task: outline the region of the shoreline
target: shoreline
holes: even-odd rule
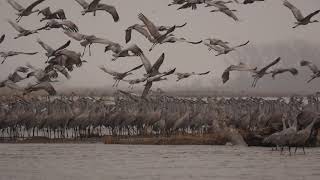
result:
[[[135,145],[222,145],[231,144],[226,137],[224,137],[218,134],[207,134],[203,135],[182,135],[160,136],[155,135],[153,136],[106,136],[100,137],[69,139],[65,138],[57,139],[51,139],[44,137],[19,138],[13,139],[5,138],[0,138],[0,144],[31,144],[35,143],[46,144],[92,144],[97,143],[106,144],[112,144]]]

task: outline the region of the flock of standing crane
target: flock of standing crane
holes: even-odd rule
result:
[[[320,127],[320,117],[319,113],[320,107],[320,101],[319,96],[310,96],[306,99],[302,97],[293,97],[289,99],[237,98],[210,97],[206,98],[184,98],[168,96],[160,92],[152,92],[152,96],[146,101],[141,101],[138,95],[119,90],[115,94],[113,99],[102,97],[93,97],[65,96],[54,98],[34,97],[27,99],[16,97],[2,97],[0,107],[0,138],[7,138],[11,139],[37,137],[45,137],[55,139],[78,139],[111,135],[115,137],[156,136],[162,137],[180,135],[191,135],[200,137],[205,134],[226,132],[230,128],[238,130],[248,145],[269,145],[283,147],[304,147],[310,144],[315,144],[314,140]]]
[[[147,98],[153,83],[167,80],[167,76],[174,74],[177,76],[177,82],[195,75],[201,76],[208,75],[211,71],[183,73],[176,72],[176,68],[168,69],[160,73],[160,68],[164,62],[165,57],[164,53],[152,64],[143,51],[137,44],[125,45],[107,39],[88,34],[81,34],[78,26],[67,18],[62,8],[52,12],[49,6],[40,10],[34,9],[46,0],[38,0],[25,8],[14,0],[6,0],[17,12],[17,21],[6,20],[18,33],[14,39],[32,35],[39,32],[54,29],[61,29],[66,36],[73,40],[78,41],[83,48],[82,53],[67,49],[71,43],[71,39],[55,49],[38,38],[37,43],[46,51],[47,65],[44,69],[38,68],[28,63],[15,69],[4,81],[0,82],[0,86],[21,91],[25,95],[37,90],[45,90],[50,95],[57,95],[56,91],[52,84],[60,73],[68,79],[72,78],[70,72],[88,62],[82,59],[88,48],[91,57],[91,46],[98,44],[106,45],[105,52],[112,52],[112,61],[122,58],[137,57],[141,59],[142,64],[125,72],[118,72],[103,66],[98,67],[104,72],[114,77],[115,82],[112,87],[117,87],[121,81],[128,83],[132,89],[135,84],[145,83],[145,87],[138,104],[143,109],[137,109],[137,104],[127,103],[118,106],[121,101],[117,102],[116,109],[107,107],[100,102],[92,101],[92,105],[87,102],[83,103],[79,100],[75,104],[79,105],[85,114],[75,113],[69,101],[59,102],[57,106],[66,107],[66,109],[57,108],[67,114],[68,118],[64,117],[64,121],[80,118],[88,124],[72,126],[74,136],[81,131],[103,126],[111,128],[111,133],[115,133],[115,127],[119,133],[132,134],[132,132],[141,133],[147,126],[155,132],[164,132],[168,133],[177,130],[185,132],[192,130],[201,131],[212,126],[212,119],[220,119],[217,117],[211,118],[215,115],[221,115],[221,112],[237,115],[235,106],[245,105],[250,112],[255,109],[256,104],[241,100],[232,102],[230,110],[217,110],[211,107],[201,109],[202,103],[196,103],[196,107],[182,103],[176,99],[168,111],[168,103],[164,111],[160,106],[161,98],[151,103],[141,100]],[[187,23],[171,26],[157,25],[140,12],[137,17],[142,23],[129,26],[125,31],[125,42],[130,43],[134,30],[151,42],[149,52],[161,44],[182,42],[194,45],[204,44],[210,51],[216,51],[215,56],[225,55],[247,45],[250,41],[244,42],[243,44],[231,46],[229,42],[215,38],[209,38],[197,41],[190,41],[183,37],[177,37],[173,33],[179,29],[185,27]],[[242,62],[230,66],[222,73],[222,80],[224,84],[230,79],[230,72],[235,71],[252,73],[253,80],[252,87],[256,87],[258,80],[269,74],[274,78],[279,74],[289,72],[293,75],[298,75],[298,69],[289,67],[270,69],[281,61],[279,57],[262,68],[253,67]],[[285,122],[288,116],[283,116],[283,130],[268,137],[264,142],[283,147],[288,146],[305,146],[306,140],[301,137],[306,131],[310,134],[312,128],[316,122],[316,118],[305,128],[300,131],[297,122],[291,123],[288,129]],[[189,8],[196,10],[199,5],[216,8],[210,12],[221,12],[235,20],[239,20],[236,14],[237,10],[228,8],[228,3],[241,3],[237,0],[232,1],[210,0],[173,0],[168,6],[179,6],[178,10]],[[93,0],[90,4],[84,0],[75,0],[83,9],[80,14],[85,15],[92,12],[94,17],[98,11],[108,12],[116,23],[120,20],[119,14],[114,6],[101,3],[101,0]],[[19,108],[26,110],[22,113],[28,113],[33,117],[44,113],[45,124],[53,116],[62,113],[49,110],[56,104],[48,105],[41,105],[41,102],[34,102],[36,107],[26,107],[18,102],[11,109],[17,112]],[[122,124],[96,124],[88,123],[92,112],[99,117],[97,113],[104,117],[109,113],[128,114],[132,115],[125,121],[133,120]],[[296,21],[293,28],[318,22],[312,19],[320,10],[314,12],[306,16],[302,15],[301,11],[287,0],[283,0],[283,5],[292,11]],[[47,21],[45,25],[35,30],[28,30],[19,25],[22,18],[30,16],[35,13],[44,15],[40,22]],[[311,78],[308,83],[320,76],[320,71],[314,63],[302,59],[299,65],[308,67],[312,72]],[[39,52],[0,51],[2,59],[3,65],[8,58],[19,55],[34,55]],[[56,133],[57,127],[62,135],[71,123],[67,121],[55,127],[34,125],[39,129],[53,129]],[[159,117],[142,123],[137,121],[139,113],[158,113]],[[126,79],[130,74],[143,67],[146,73],[140,79]],[[25,87],[20,87],[16,83],[31,77],[35,77],[38,81]],[[242,4],[251,4],[261,0],[244,0]],[[6,40],[6,35],[1,35],[0,44]],[[231,101],[223,101],[219,106],[226,106]],[[175,120],[171,122],[167,120],[170,115]],[[131,94],[127,94],[131,99],[137,99]],[[2,114],[10,115],[4,109]],[[9,124],[0,129],[8,129]],[[24,124],[25,129],[31,126]],[[251,130],[257,128],[250,125]],[[61,106],[61,102],[68,105]],[[96,109],[89,109],[90,105]],[[165,115],[166,118],[159,118]],[[275,103],[278,108],[282,108]],[[155,131],[155,127],[160,128]],[[297,142],[299,138],[303,140]]]

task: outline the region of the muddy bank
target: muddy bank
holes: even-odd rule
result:
[[[138,145],[136,144],[145,145],[224,145],[228,142],[227,138],[216,134],[207,134],[203,135],[173,135],[165,137],[163,136],[133,136],[127,137],[129,136],[115,137],[109,136],[104,138],[104,143],[107,144],[127,144]]]
[[[59,143],[74,144],[72,143],[79,144],[83,144],[98,143],[102,143],[105,138],[103,137],[86,138],[70,139],[52,139],[45,137],[31,137],[29,138],[18,138],[14,139],[10,138],[0,138],[0,143],[15,143],[19,144],[30,143],[39,143],[43,144],[50,143],[54,143],[61,144]]]

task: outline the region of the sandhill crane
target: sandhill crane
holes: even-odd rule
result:
[[[59,76],[58,75],[55,71],[50,71],[50,73],[49,73],[42,69],[38,68],[37,68],[28,63],[27,62],[27,67],[32,70],[32,71],[27,74],[27,78],[34,77],[36,78],[38,82],[42,82],[51,81],[51,78],[55,78]]]
[[[287,127],[285,121],[286,116],[283,114],[281,118],[282,122],[282,131],[281,131],[277,132],[274,133],[265,138],[264,138],[262,142],[265,144],[269,144],[277,147],[278,146],[280,145],[280,141],[281,133],[287,129]]]
[[[28,16],[34,13],[39,12],[39,10],[33,10],[36,6],[43,2],[45,0],[38,0],[34,2],[26,8],[23,7],[15,1],[13,0],[7,0],[7,1],[14,9],[18,11],[17,16],[18,14],[18,19],[17,17],[16,21],[19,22],[23,16]]]
[[[121,57],[140,56],[139,55],[142,51],[136,44],[132,44],[125,48],[124,48],[121,46],[117,46],[109,45],[105,47],[105,52],[110,51],[112,51],[114,53],[113,56],[112,61],[114,61]]]
[[[223,9],[219,9],[217,10],[212,10],[209,12],[219,12],[219,11],[225,14],[230,17],[234,20],[237,21],[239,21],[238,17],[232,12],[236,11],[237,10]]]
[[[125,39],[127,44],[131,39],[132,34],[132,30],[134,30],[141,34],[146,38],[152,43],[154,43],[156,41],[149,32],[146,26],[147,25],[143,25],[135,24],[126,29],[125,34]],[[170,30],[171,27],[172,29],[172,26],[157,26],[158,31],[166,31]],[[175,25],[175,28],[182,28],[188,24],[186,23],[185,23],[181,25]]]
[[[307,142],[309,139],[314,125],[318,118],[319,117],[315,117],[313,120],[306,128],[296,132],[291,138],[289,141],[289,146],[295,147],[295,154],[296,152],[298,147],[302,147],[303,148],[303,152],[305,155],[305,151],[304,148],[307,143]]]
[[[19,82],[27,78],[25,77],[23,77],[18,74],[18,72],[27,73],[29,69],[26,67],[21,66],[17,67],[13,73],[8,75],[8,77],[4,80],[0,82],[0,88],[5,87],[7,87],[11,89],[18,90],[22,90],[22,88],[16,84],[15,83]]]
[[[9,56],[10,57],[11,57],[19,55],[34,55],[38,53],[39,52],[30,52],[32,53],[25,52],[9,51],[5,52],[0,52],[0,56],[3,57],[3,61],[0,63],[3,64]]]
[[[163,64],[165,56],[165,55],[163,52],[162,54],[154,64],[152,66],[149,60],[144,54],[143,52],[139,54],[139,56],[145,68],[147,74],[143,75],[146,77],[149,77],[154,76],[158,74],[160,74],[159,69],[162,64]]]
[[[12,20],[7,20],[7,21],[15,30],[19,32],[19,34],[15,37],[13,38],[16,39],[17,39],[23,36],[26,36],[37,33],[39,32],[36,30],[27,30],[22,27],[16,23],[11,21]]]
[[[119,20],[119,16],[117,11],[115,7],[105,4],[100,3],[100,0],[93,0],[90,4],[88,3],[84,0],[76,0],[82,7],[83,8],[82,15],[84,15],[88,13],[93,12],[94,16],[96,15],[96,11],[105,11],[111,14],[113,18],[114,22],[118,22]]]
[[[53,19],[51,20],[49,20],[46,24],[46,25],[36,30],[40,31],[38,30],[44,30],[59,29],[61,28],[67,31],[78,32],[79,30],[76,24],[71,21],[68,20],[64,21],[57,21]]]
[[[220,1],[216,2],[218,1],[207,1],[209,2],[204,2],[206,3],[206,7],[210,7],[213,6],[217,8],[217,10],[212,10],[209,12],[221,12],[225,14],[230,17],[236,21],[240,21],[239,20],[235,14],[233,12],[237,11],[236,10],[232,10],[227,7],[226,4],[227,3],[221,3]]]
[[[10,89],[17,90],[23,90],[23,88],[22,88],[13,82],[14,81],[8,80],[3,80],[5,81],[1,81],[0,84],[0,88],[6,87]]]
[[[180,5],[188,1],[186,0],[174,0],[169,4],[167,5],[169,6],[176,5]]]
[[[126,77],[133,74],[132,73],[132,72],[141,68],[142,67],[144,66],[142,65],[138,65],[140,66],[135,67],[132,69],[128,71],[121,73],[117,72],[103,66],[100,66],[99,68],[106,73],[112,75],[114,77],[115,83],[114,82],[113,87],[118,87],[120,81],[124,79]]]
[[[164,61],[165,56],[164,52],[152,66],[150,62],[148,59],[144,54],[142,51],[139,55],[144,66],[147,74],[143,75],[147,78],[151,78],[149,79],[147,79],[147,84],[146,82],[145,88],[143,92],[141,97],[144,98],[146,97],[149,92],[150,88],[151,89],[153,82],[164,80],[162,78],[171,74],[175,72],[175,68],[173,72],[172,71],[172,70],[162,73],[159,72],[159,69],[163,63]]]
[[[280,57],[278,58],[263,68],[254,72],[254,75],[251,77],[254,77],[254,80],[252,84],[252,87],[256,87],[257,81],[265,75],[270,73],[266,71],[268,70],[268,69],[280,62],[281,58]]]
[[[241,62],[237,65],[231,65],[224,71],[222,75],[222,79],[223,83],[226,83],[229,79],[231,70],[232,71],[242,71],[255,72],[257,69],[257,67],[254,67],[254,68],[247,65]]]
[[[252,4],[252,3],[260,1],[261,2],[262,1],[266,1],[264,0],[244,0],[243,3],[244,4]]]
[[[51,12],[50,7],[47,7],[43,9],[38,12],[38,15],[42,14],[44,17],[39,21],[41,22],[45,20],[58,19],[62,20],[66,20],[66,16],[64,11],[63,9],[59,9],[54,12]]]
[[[201,4],[205,2],[207,0],[186,0],[185,3],[185,4],[178,8],[178,10],[183,9],[185,9],[190,7],[193,9],[191,10],[196,10],[197,8],[197,4]]]
[[[228,47],[229,48],[225,48],[221,46],[211,44],[209,40],[209,43],[207,39],[206,41],[205,39],[204,44],[205,45],[208,47],[209,51],[213,50],[217,52],[218,53],[214,56],[219,56],[224,54],[228,54],[228,53],[233,51],[240,47],[246,46],[251,41],[248,41],[243,44],[237,45],[239,46],[230,47],[225,44],[224,46]]]
[[[298,70],[295,68],[279,68],[275,69],[269,72],[272,74],[272,78],[275,79],[275,76],[279,74],[285,73],[286,72],[290,72],[293,76],[294,74],[294,76],[298,74]]]
[[[176,79],[177,82],[183,79],[189,78],[190,77],[194,75],[198,75],[201,76],[206,75],[210,73],[210,71],[206,71],[208,72],[200,73],[194,73],[196,72],[188,73],[175,73],[176,76],[177,74],[177,81]]]
[[[55,89],[50,82],[44,81],[46,82],[41,82],[34,85],[30,85],[24,89],[23,95],[26,95],[32,92],[42,90],[46,91],[50,96],[53,96],[57,94],[56,90]]]
[[[145,99],[149,92],[153,84],[153,82],[159,82],[157,81],[167,80],[163,78],[163,77],[173,74],[175,72],[176,68],[173,69],[166,72],[161,73],[154,76],[148,77],[146,81],[148,82],[145,85],[145,87],[141,96],[142,99]]]
[[[68,41],[64,44],[58,48],[56,49],[54,49],[47,44],[42,41],[42,40],[38,38],[37,41],[41,46],[42,48],[46,50],[45,56],[46,55],[48,57],[48,61],[50,57],[55,56],[57,52],[66,48],[70,45],[71,41],[70,40]]]
[[[138,17],[146,26],[149,32],[154,39],[154,41],[152,47],[148,50],[151,51],[152,51],[154,47],[158,44],[162,44],[164,40],[165,40],[167,36],[175,30],[175,26],[171,27],[166,33],[162,34],[160,34],[160,33],[156,26],[145,16],[141,13],[138,16]]]
[[[74,40],[80,41],[80,45],[84,47],[84,50],[82,56],[84,55],[85,51],[87,46],[89,46],[89,55],[91,55],[91,45],[94,44],[103,44],[111,47],[112,46],[116,47],[121,48],[121,45],[112,41],[109,40],[105,38],[99,38],[93,35],[86,35],[74,32],[64,31],[65,34],[71,38],[76,39]]]
[[[29,70],[29,68],[21,66],[20,66],[18,67],[17,67],[15,71],[13,72],[15,73],[10,74],[7,79],[13,82],[14,83],[20,82],[21,81],[27,78],[25,77],[23,77],[18,74],[18,72],[27,73]]]
[[[229,42],[214,38],[208,38],[203,41],[207,42],[209,44],[213,45],[220,46],[226,49],[231,48],[228,46]]]
[[[297,21],[298,22],[295,22],[296,25],[292,28],[295,28],[301,25],[306,25],[310,23],[313,23],[318,22],[320,21],[316,20],[311,21],[311,18],[316,15],[320,12],[320,10],[318,10],[312,13],[307,16],[304,17],[301,12],[301,11],[288,1],[286,0],[284,0],[283,3],[283,5],[290,9],[292,12],[294,16]]]
[[[127,80],[129,79],[123,79],[122,81],[129,83],[129,87],[127,88],[133,89],[134,85],[139,84],[146,81],[147,78],[146,77],[142,77],[144,78],[132,79]]]
[[[194,42],[195,41],[189,41],[184,38],[178,38],[172,35],[167,36],[165,39],[164,39],[162,43],[173,43],[180,42],[192,44],[199,44],[203,42],[202,40]]]
[[[65,67],[70,71],[74,70],[73,69],[73,66],[75,65],[78,67],[82,66],[83,63],[88,61],[86,61],[81,59],[81,53],[77,53],[77,52],[65,49],[56,52],[56,56],[48,61],[49,65],[48,68],[52,68],[53,65],[59,65]]]
[[[67,79],[69,79],[71,78],[67,70],[63,67],[58,65],[54,65],[49,68],[45,68],[44,70],[39,68],[37,68],[28,63],[27,62],[27,67],[33,70],[33,71],[27,74],[27,78],[29,78],[32,76],[34,76],[37,80],[39,82],[44,82],[46,81],[51,82],[55,82],[50,79],[53,78],[57,78],[58,76],[58,72],[59,72],[64,75]]]
[[[309,83],[313,80],[320,77],[320,71],[316,65],[311,62],[303,60],[303,61],[300,62],[301,67],[302,66],[306,66],[311,70],[313,74],[311,75],[311,79],[307,81]]]
[[[278,145],[281,146],[281,155],[283,151],[283,149],[286,145],[287,146],[289,147],[289,152],[291,156],[291,150],[290,141],[295,134],[296,134],[297,130],[297,120],[296,118],[292,124],[290,124],[289,128],[286,129],[280,132],[280,135]]]
[[[4,41],[5,37],[5,34],[3,34],[0,38],[0,44]]]
[[[167,26],[161,25],[163,26],[157,26],[157,29],[160,31],[167,31],[171,28],[173,27],[171,26]],[[179,25],[175,25],[175,27],[176,29],[185,27],[187,24],[187,22],[183,23],[185,24]]]
[[[136,102],[138,102],[140,99],[140,97],[135,94],[121,90],[118,90],[118,92],[122,93],[122,94]]]

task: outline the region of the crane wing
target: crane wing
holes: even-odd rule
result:
[[[20,26],[16,23],[10,20],[7,20],[10,25],[17,31],[21,33],[27,30],[25,30],[25,29]]]
[[[140,69],[140,68],[144,66],[142,65],[144,64],[140,65],[136,67],[135,67],[132,69],[124,73],[125,74],[126,74],[133,71]]]
[[[143,52],[142,52],[138,54],[144,66],[147,73],[150,73],[152,70],[152,66],[150,62],[146,56],[145,56]]]
[[[286,72],[290,72],[292,75],[296,75],[298,74],[298,70],[295,68],[285,68],[287,69],[281,68],[277,68],[279,69],[276,69],[272,71],[271,70],[272,76],[274,79],[277,74],[281,74]]]
[[[265,72],[266,71],[271,67],[275,65],[280,62],[281,58],[280,57],[278,58],[263,68],[258,72]]]
[[[38,0],[32,3],[32,4],[27,7],[25,11],[30,11],[31,12],[34,7],[35,7],[44,1],[46,0]]]
[[[152,67],[152,72],[158,72],[160,67],[163,63],[165,58],[165,54],[163,52],[162,54],[154,64]]]
[[[55,52],[54,51],[54,49],[47,44],[42,41],[40,41],[42,40],[38,38],[37,41],[42,47],[43,48],[49,53]]]
[[[85,39],[85,35],[78,33],[79,32],[64,31],[65,34],[71,38],[78,41],[81,41]]]
[[[75,0],[78,4],[82,6],[83,9],[87,9],[89,6],[89,4],[84,0]]]
[[[92,9],[96,8],[100,1],[101,0],[94,0],[89,4],[88,9]]]
[[[283,3],[283,5],[290,9],[295,17],[298,21],[302,21],[304,18],[304,17],[301,12],[301,11],[288,1],[286,0],[284,0]]]
[[[0,44],[3,42],[5,38],[5,34],[3,34],[0,39]]]
[[[159,39],[157,38],[161,37],[161,35],[158,30],[156,26],[145,16],[141,13],[138,16],[138,17],[146,26],[150,34],[156,39]]]
[[[117,76],[122,73],[116,72],[103,66],[100,66],[99,68],[106,73],[111,75],[113,76]]]
[[[153,84],[153,82],[147,82],[143,91],[141,98],[144,99],[145,99],[149,92]]]
[[[25,8],[20,5],[20,4],[13,0],[7,0],[7,1],[12,7],[18,11],[23,11]]]
[[[304,60],[300,62],[300,65],[303,66],[307,66],[314,74],[319,73],[319,70],[317,66],[311,62],[307,61],[304,61]]]
[[[113,18],[114,22],[118,22],[120,18],[119,19],[119,15],[115,7],[113,6],[112,6],[105,4],[99,4],[98,7],[99,10],[103,10],[109,13]]]

